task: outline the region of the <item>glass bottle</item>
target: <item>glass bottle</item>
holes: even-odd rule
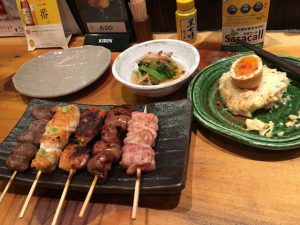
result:
[[[22,17],[23,21],[26,26],[31,26],[35,25],[31,11],[29,4],[27,0],[22,0],[20,1],[21,3],[21,9]]]

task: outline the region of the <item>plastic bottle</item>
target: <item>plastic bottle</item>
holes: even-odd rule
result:
[[[179,40],[182,40],[191,43],[197,40],[197,11],[194,5],[194,0],[176,0],[177,5],[177,9],[175,14],[176,16],[177,36]]]

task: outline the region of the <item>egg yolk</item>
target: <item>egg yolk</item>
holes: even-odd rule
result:
[[[236,76],[245,76],[249,75],[254,72],[258,69],[258,63],[256,58],[251,56],[245,56],[238,62],[234,69]]]

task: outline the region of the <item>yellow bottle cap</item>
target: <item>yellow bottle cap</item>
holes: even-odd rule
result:
[[[186,11],[191,9],[194,8],[194,0],[176,0],[177,5],[177,9],[182,11]]]

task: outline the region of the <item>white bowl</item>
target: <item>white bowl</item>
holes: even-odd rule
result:
[[[192,45],[182,41],[169,39],[160,39],[145,42],[135,45],[126,50],[119,55],[114,62],[112,68],[112,72],[116,80],[135,91],[138,94],[149,97],[160,97],[165,96],[174,92],[187,82],[197,68],[199,64],[200,60],[200,56],[196,48]],[[175,80],[157,85],[148,86],[135,84],[131,82],[131,78],[133,71],[138,68],[137,64],[137,60],[141,57],[148,52],[158,52],[160,51],[169,52],[173,52],[172,58],[180,64],[181,64],[185,72],[182,76]]]

